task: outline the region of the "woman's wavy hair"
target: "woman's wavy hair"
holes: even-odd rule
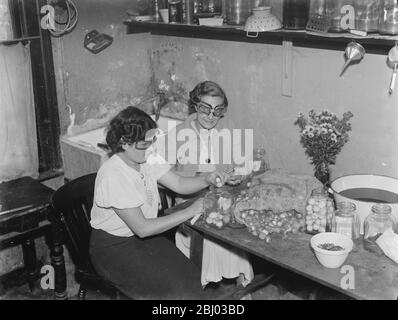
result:
[[[226,109],[228,106],[228,100],[225,93],[221,87],[216,83],[211,81],[203,81],[195,86],[195,87],[189,94],[189,99],[188,104],[189,110],[189,114],[195,113],[196,109],[195,108],[196,104],[200,102],[202,97],[207,95],[208,96],[217,96],[222,98],[224,102]]]
[[[146,113],[137,107],[129,106],[128,107],[119,112],[110,122],[107,130],[106,139],[107,144],[111,150],[111,154],[113,154],[124,151],[121,144],[125,143],[132,144],[145,139],[145,135],[148,130],[157,128],[157,123]]]

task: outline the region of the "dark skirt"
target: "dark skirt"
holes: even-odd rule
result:
[[[90,254],[93,265],[100,276],[109,281],[128,297],[135,299],[168,299],[172,300],[179,299],[195,300],[212,299],[206,291],[202,288],[200,278],[200,270],[176,248],[174,244],[164,237],[158,236],[142,239],[135,236],[129,237],[120,237],[112,235],[102,230],[93,229],[90,242]]]

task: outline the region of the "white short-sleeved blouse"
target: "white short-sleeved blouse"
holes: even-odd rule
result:
[[[96,229],[101,229],[113,235],[126,237],[134,235],[130,229],[116,213],[114,208],[120,209],[135,208],[140,207],[143,213],[146,218],[156,218],[159,207],[159,197],[157,185],[157,180],[161,178],[171,167],[164,161],[157,159],[153,161],[154,157],[148,159],[147,163],[141,165],[140,173],[128,165],[116,154],[102,164],[97,174],[95,186],[93,206],[91,212],[91,226]]]

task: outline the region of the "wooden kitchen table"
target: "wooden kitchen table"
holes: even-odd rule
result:
[[[47,243],[51,252],[51,262],[55,272],[55,299],[66,299],[66,277],[62,243],[63,243],[63,235],[61,226],[54,218],[50,204],[50,200],[54,190],[47,187],[38,181],[30,177],[23,177],[14,180],[5,182],[0,184],[0,203],[3,207],[0,211],[0,251],[13,246],[22,245],[24,264],[27,270],[30,289],[34,290],[34,281],[38,274],[37,266],[35,244],[34,239],[42,236],[46,236]]]
[[[394,300],[398,299],[398,265],[385,256],[381,257],[367,251],[361,246],[356,246],[350,254],[342,267],[335,269],[329,269],[324,267],[319,263],[310,247],[310,241],[311,235],[303,233],[291,234],[288,239],[274,239],[269,243],[259,239],[250,234],[246,229],[233,229],[229,227],[219,229],[209,226],[201,218],[192,226],[189,221],[184,224],[184,227],[191,228],[204,234],[241,249],[288,270],[294,272],[355,299],[367,299],[371,300],[382,299]],[[341,269],[344,266],[352,266],[355,273],[355,278],[354,289],[343,289],[340,284],[346,275],[347,270]]]

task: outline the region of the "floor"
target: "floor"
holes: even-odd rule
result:
[[[271,283],[263,287],[244,297],[243,300],[306,300],[310,299],[331,300],[344,300],[346,297],[336,292],[326,288],[300,276],[285,271],[281,269],[276,269],[272,271],[278,276]],[[2,296],[0,293],[0,300],[50,300],[54,299],[54,294],[53,290],[44,290],[40,288],[40,283],[38,279],[34,291],[31,293],[27,284],[9,289]],[[210,286],[207,290],[211,290],[221,297],[228,295],[232,291],[236,289],[236,285],[235,280],[226,279],[221,282]],[[78,286],[73,280],[73,269],[67,267],[68,287],[68,294],[70,300],[77,300],[77,294]],[[110,297],[98,291],[88,291],[86,298],[88,300],[110,300]],[[255,263],[254,268],[259,267]]]

